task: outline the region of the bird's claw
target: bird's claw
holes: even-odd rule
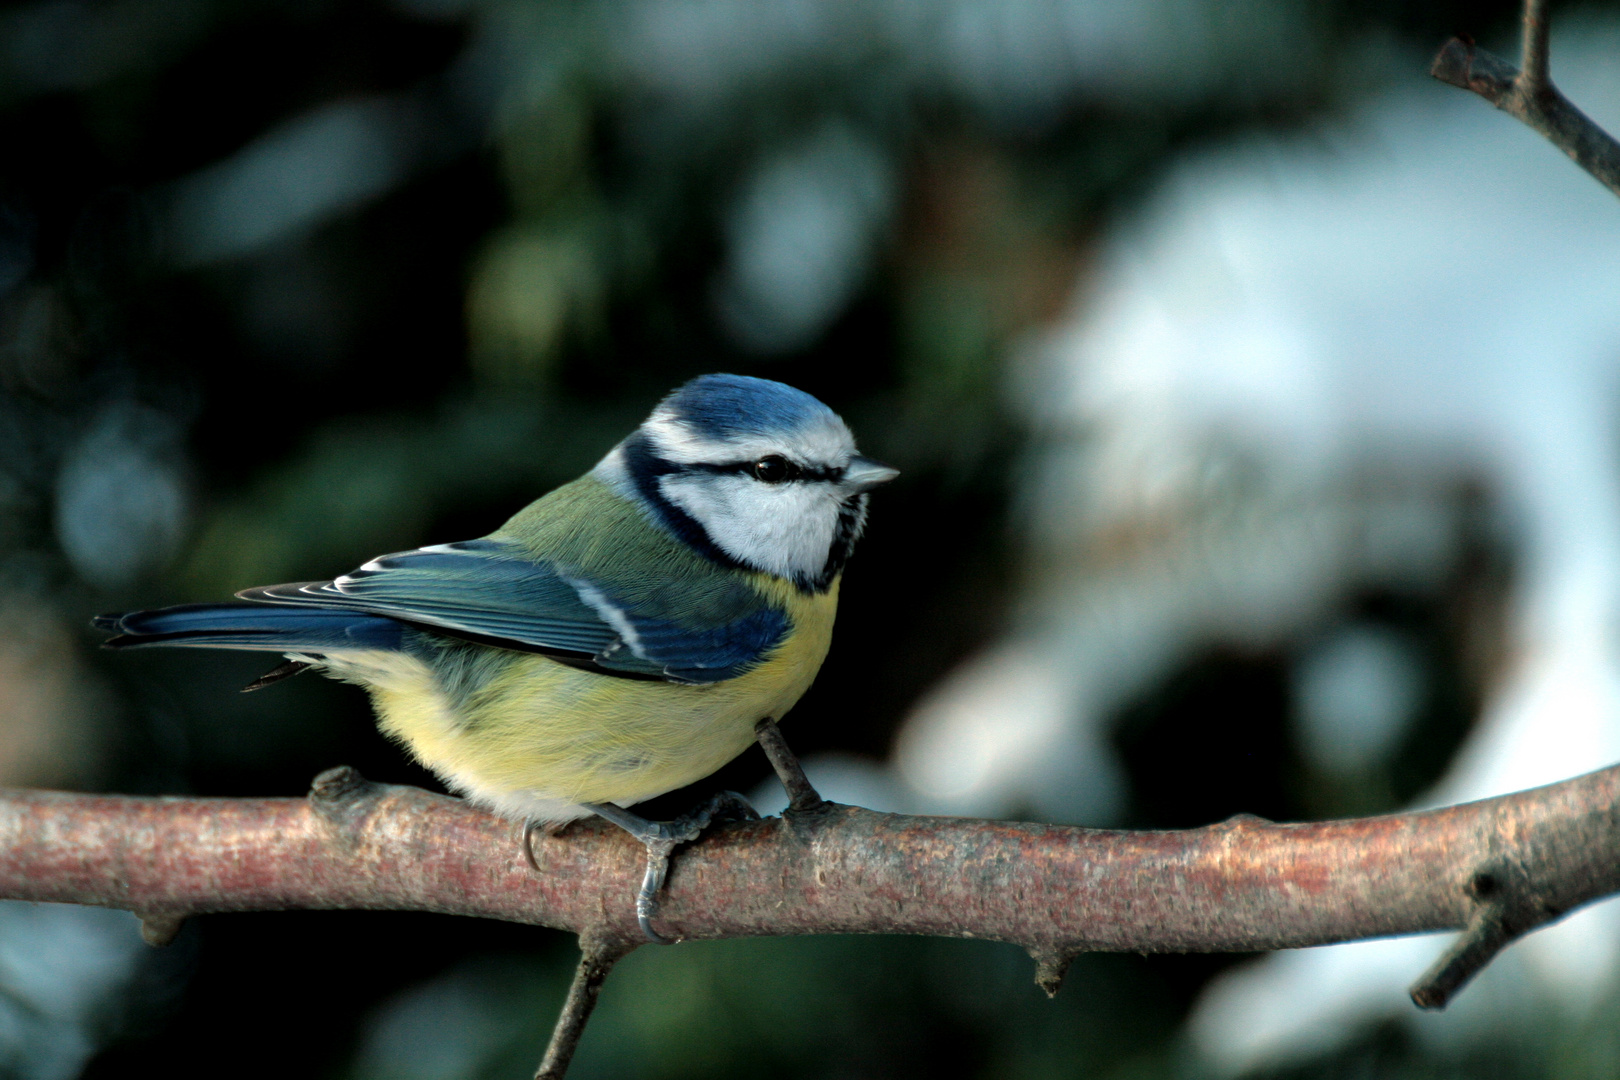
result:
[[[679,940],[663,937],[651,924],[659,912],[658,896],[665,884],[674,852],[680,845],[696,840],[712,824],[746,820],[757,820],[760,816],[741,794],[722,790],[697,808],[670,821],[659,822],[643,819],[613,804],[587,804],[589,809],[631,833],[646,849],[646,867],[635,905],[638,924],[648,941],[659,944],[672,944]]]
[[[672,836],[644,842],[646,850],[646,867],[642,883],[636,899],[635,906],[638,924],[644,935],[650,942],[658,944],[672,944],[679,940],[666,938],[653,927],[652,920],[658,915],[659,907],[657,896],[664,886],[674,849],[683,841]]]

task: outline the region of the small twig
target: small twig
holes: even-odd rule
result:
[[[1550,86],[1549,61],[1550,28],[1547,16],[1547,0],[1525,0],[1522,18],[1521,61],[1524,84],[1533,91],[1539,90]]]
[[[1545,0],[1526,0],[1523,13],[1522,71],[1462,37],[1452,39],[1444,45],[1431,66],[1431,75],[1447,84],[1472,91],[1543,135],[1611,191],[1620,196],[1620,143],[1572,104],[1551,82],[1549,74],[1548,21]]]
[[[766,717],[757,723],[755,729],[756,737],[789,796],[789,810],[795,812],[806,812],[822,807],[826,803],[807,778],[799,761],[784,739],[774,718]]]
[[[587,932],[580,937],[581,957],[543,1058],[535,1074],[535,1080],[563,1080],[600,993],[604,980],[615,964],[633,949],[634,945]]]
[[[1521,71],[1462,37],[1446,42],[1431,66],[1431,75],[1445,83],[1472,91],[1540,133],[1614,193],[1620,196],[1620,144],[1564,97],[1550,79],[1548,0],[1524,0],[1522,12]],[[1475,904],[1462,934],[1409,991],[1413,1002],[1424,1009],[1443,1009],[1456,993],[1512,941],[1562,914],[1532,882],[1522,863],[1497,860],[1473,875],[1467,891]]]
[[[1476,905],[1462,933],[1410,989],[1411,1000],[1422,1009],[1443,1010],[1455,995],[1511,942],[1557,917],[1561,912],[1545,908],[1522,865],[1498,857],[1481,868],[1470,880],[1466,891]]]
[[[1463,932],[1410,989],[1409,994],[1415,1005],[1426,1010],[1444,1009],[1458,991],[1491,961],[1515,936],[1507,930],[1497,906],[1486,904],[1480,906]]]

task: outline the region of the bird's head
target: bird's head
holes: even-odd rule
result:
[[[868,491],[898,476],[897,470],[859,454],[849,429],[833,411],[813,396],[776,381],[717,373],[693,379],[666,396],[645,422],[597,466],[597,474],[618,488],[641,499],[674,532],[703,553],[722,562],[783,577],[810,591],[824,590],[836,577],[865,523]]]

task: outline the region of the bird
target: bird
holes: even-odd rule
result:
[[[722,807],[715,801],[671,822],[647,821],[627,808],[708,776],[753,744],[757,725],[781,719],[809,688],[829,651],[843,569],[867,522],[869,492],[897,477],[898,470],[859,453],[845,421],[816,397],[780,382],[732,374],[708,374],[675,388],[588,472],[533,501],[488,536],[383,555],[331,580],[249,587],[232,602],[193,604],[98,616],[108,648],[197,647],[280,652],[285,661],[244,689],[255,690],[308,670],[361,686],[369,692],[379,727],[454,791],[529,830],[598,815],[625,829],[646,847],[647,865],[635,906],[641,931],[657,943],[657,900],[675,844],[695,838]]]

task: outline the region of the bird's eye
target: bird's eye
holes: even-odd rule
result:
[[[798,467],[781,456],[772,454],[763,457],[752,465],[752,473],[760,481],[773,484],[792,479],[798,475],[799,471]]]

